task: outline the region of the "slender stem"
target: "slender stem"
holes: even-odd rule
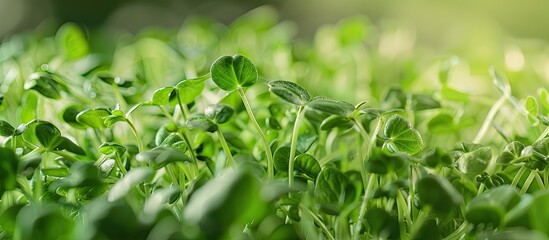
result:
[[[467,233],[467,229],[468,225],[466,221],[464,221],[455,231],[443,239],[444,240],[453,240],[458,239],[465,235]]]
[[[290,148],[288,171],[288,177],[289,187],[293,187],[294,177],[294,163],[296,151],[297,142],[300,125],[305,113],[304,108],[304,106],[300,106],[298,109],[296,118],[293,129]]]
[[[400,234],[402,240],[406,237],[406,229],[409,229],[412,225],[411,219],[410,215],[408,211],[409,208],[407,202],[402,193],[400,189],[398,192],[397,190],[397,198],[398,218],[400,223],[401,221],[400,228]]]
[[[430,212],[430,210],[429,206],[425,206],[422,211],[418,214],[418,216],[416,220],[413,224],[413,227],[411,231],[411,235],[410,239],[415,239],[415,237],[418,233],[428,216]]]
[[[126,119],[126,121],[130,127],[136,139],[138,147],[139,152],[144,152],[145,150],[143,143],[140,137],[134,124],[128,119]]]
[[[246,109],[251,122],[252,122],[262,141],[266,152],[268,172],[269,179],[273,179],[274,177],[274,163],[272,153],[266,135],[265,135],[256,119],[251,107],[251,106],[247,98],[243,89],[242,88],[238,88],[238,92],[243,102]]]
[[[72,162],[75,162],[80,161],[80,160],[72,155],[67,153],[63,151],[58,151],[55,150],[51,151],[51,152],[56,154]]]
[[[479,131],[475,137],[473,141],[473,143],[477,144],[481,142],[482,139],[486,134],[495,116],[499,110],[503,105],[505,102],[507,98],[506,96],[501,96],[493,105],[489,111]]]
[[[538,171],[534,171],[535,173],[535,179],[537,183],[538,184],[540,189],[541,189],[545,188],[545,184],[544,184]]]
[[[529,175],[522,187],[520,191],[520,195],[524,195],[528,190],[535,177],[536,173],[536,171],[535,170],[531,170]]]
[[[190,115],[189,111],[186,105],[182,102],[181,95],[179,91],[177,91],[177,97],[178,103],[183,119],[183,121],[185,121],[187,120],[189,115]]]
[[[513,188],[517,186],[519,181],[526,170],[527,169],[523,164],[519,169],[515,175],[515,176],[512,181],[511,186],[512,188],[513,186]]]
[[[127,171],[123,163],[122,162],[121,158],[117,155],[119,154],[115,154],[115,162],[118,167],[123,175],[126,175],[127,173]]]
[[[549,126],[547,127],[546,127],[544,131],[542,133],[536,140],[536,142],[542,140],[544,138],[545,138],[546,135],[549,134]]]
[[[232,166],[235,167],[236,167],[236,162],[235,162],[229,147],[220,129],[219,129],[215,132],[217,132],[218,138],[225,154],[227,158],[227,163]]]
[[[327,238],[331,240],[335,240],[335,239],[331,233],[327,228],[323,221],[318,218],[315,214],[302,204],[299,204],[300,209],[305,213],[308,214],[321,229],[324,234],[325,234]]]
[[[194,174],[198,174],[198,160],[195,153],[190,141],[189,138],[185,132],[180,132],[180,133],[187,145],[188,146],[191,157],[193,160],[193,171],[196,173]]]
[[[366,155],[363,160],[363,163],[361,168],[363,180],[363,184],[367,186],[366,190],[365,190],[359,214],[357,221],[357,225],[355,228],[354,236],[352,237],[356,240],[359,239],[359,236],[362,229],[362,219],[364,219],[366,213],[368,200],[373,187],[373,183],[375,182],[375,174],[371,174],[367,182],[366,181],[366,174],[365,164],[367,160],[369,160],[372,151],[375,146],[376,140],[377,140],[377,136],[381,128],[383,121],[382,117],[378,117],[378,122],[377,120],[376,126],[372,134],[367,148]],[[358,123],[359,128],[363,129],[362,124]],[[366,131],[361,130],[362,133]]]
[[[127,104],[122,95],[117,84],[116,83],[112,83],[111,85],[113,89],[113,93],[114,93],[116,99],[120,105],[121,109],[124,111],[128,110],[127,109]]]

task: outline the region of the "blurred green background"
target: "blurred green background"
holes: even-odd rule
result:
[[[8,37],[13,34],[61,25],[63,22],[72,21],[92,28],[103,25],[111,29],[126,30],[134,32],[148,26],[179,27],[188,15],[205,15],[225,23],[229,23],[244,13],[258,6],[266,4],[273,6],[279,13],[282,19],[295,21],[298,25],[300,36],[311,36],[315,29],[322,24],[335,22],[343,18],[357,14],[365,14],[376,24],[383,24],[387,20],[405,23],[414,28],[417,42],[427,43],[442,50],[464,44],[463,41],[481,41],[491,35],[503,32],[509,37],[525,39],[538,38],[549,39],[549,29],[545,25],[549,19],[547,12],[549,8],[549,2],[540,0],[510,1],[498,1],[494,0],[476,1],[472,0],[452,1],[422,0],[413,1],[399,0],[390,1],[374,0],[365,1],[359,0],[301,0],[297,1],[279,0],[258,1],[242,0],[224,0],[218,1],[202,0],[80,0],[0,0],[0,39]]]

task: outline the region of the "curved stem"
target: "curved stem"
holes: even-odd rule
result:
[[[331,240],[335,240],[335,239],[331,233],[327,228],[325,224],[311,211],[308,208],[301,204],[299,204],[300,209],[305,213],[308,214],[321,229],[324,234],[325,234],[327,238]]]
[[[522,187],[520,191],[520,195],[524,195],[528,190],[536,175],[537,175],[535,170],[531,170],[529,175]]]
[[[473,141],[473,143],[477,144],[481,142],[482,139],[486,134],[495,116],[499,110],[503,105],[507,99],[506,96],[501,96],[493,105],[489,111],[479,131],[475,137]]]
[[[195,174],[198,174],[198,160],[195,153],[190,141],[186,133],[184,132],[180,132],[180,134],[183,138],[187,145],[188,146],[191,157],[193,160],[193,169]]]
[[[238,88],[238,92],[242,100],[249,117],[261,139],[264,146],[266,152],[268,173],[269,179],[273,179],[274,177],[274,163],[272,153],[266,136],[259,125],[252,110],[251,106],[247,98],[243,89],[242,88]]]
[[[226,155],[228,164],[234,167],[237,167],[236,162],[235,162],[229,147],[220,129],[219,129],[215,132],[217,132],[218,138],[225,154]]]
[[[512,188],[513,186],[513,188],[517,186],[519,181],[526,170],[527,169],[523,164],[519,169],[515,175],[515,176],[512,181],[511,186]]]
[[[305,113],[304,108],[304,106],[300,106],[298,110],[296,118],[293,129],[291,141],[290,152],[288,162],[289,160],[288,171],[288,177],[289,187],[293,187],[294,177],[294,165],[297,143],[298,135],[300,126]]]
[[[139,152],[144,152],[145,150],[143,143],[140,137],[134,124],[128,119],[126,119],[126,121],[130,127],[136,139],[138,147]]]

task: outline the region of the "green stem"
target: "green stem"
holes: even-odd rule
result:
[[[301,204],[299,204],[299,208],[305,213],[311,217],[317,225],[318,226],[320,227],[322,231],[326,236],[327,238],[331,240],[335,240],[335,239],[331,233],[327,228],[325,224],[311,211],[308,208]]]
[[[180,132],[180,133],[187,145],[188,146],[191,157],[193,160],[193,169],[195,174],[198,174],[198,160],[195,153],[190,141],[186,133],[184,132]],[[193,176],[194,178],[194,175]]]
[[[547,127],[546,127],[544,131],[542,133],[536,140],[536,142],[542,140],[544,138],[545,138],[546,135],[549,134],[549,126]]]
[[[406,200],[403,195],[401,191],[397,191],[397,201],[398,217],[398,221],[403,224],[399,224],[400,226],[400,233],[401,239],[405,239],[406,235],[406,229],[408,229],[412,226],[411,219],[410,215],[408,211],[409,208]]]
[[[297,112],[297,114],[293,129],[290,148],[288,171],[288,177],[289,187],[293,187],[294,177],[294,165],[297,143],[298,136],[299,130],[305,111],[304,106],[300,106]]]
[[[383,120],[380,116],[378,119],[374,131],[370,137],[369,143],[367,147],[366,155],[363,160],[361,168],[363,180],[363,184],[367,186],[362,201],[358,218],[356,222],[357,224],[355,228],[354,234],[353,238],[356,240],[359,239],[359,236],[362,229],[362,219],[364,219],[367,209],[367,205],[369,198],[370,192],[372,191],[373,185],[375,181],[375,174],[371,174],[367,182],[366,181],[366,177],[367,173],[365,167],[366,161],[369,160],[372,151],[375,146],[376,140],[377,140],[377,136],[381,128]],[[361,133],[365,135],[362,136],[367,136],[363,127],[361,123],[357,123]]]
[[[475,137],[473,141],[473,143],[477,144],[481,142],[482,139],[486,134],[492,122],[500,108],[502,107],[505,102],[507,98],[506,96],[501,96],[493,105],[489,111],[479,131]]]
[[[465,220],[455,231],[443,239],[444,240],[452,240],[459,239],[467,233],[468,224]]]
[[[515,188],[520,180],[522,176],[527,169],[523,164],[519,169],[515,175],[515,176],[512,181],[511,186],[511,187]]]
[[[242,88],[238,88],[238,92],[242,100],[247,112],[249,117],[261,139],[263,143],[266,153],[267,160],[268,174],[269,179],[273,179],[274,177],[274,163],[272,153],[266,135],[265,135],[256,119],[251,107],[251,106],[247,98],[243,89]]]
[[[430,210],[429,206],[425,206],[422,211],[418,214],[418,216],[416,220],[413,224],[413,227],[411,231],[411,235],[410,239],[415,239],[415,237],[418,233],[428,216],[430,212]]]
[[[218,138],[222,147],[223,150],[227,158],[227,162],[230,166],[237,167],[236,162],[235,162],[229,147],[220,129],[219,129],[215,132],[217,132]]]
[[[181,97],[181,95],[179,91],[177,91],[177,98],[179,107],[182,115],[183,121],[185,121],[189,118],[188,117],[190,114],[186,104],[183,103]]]
[[[67,153],[63,151],[58,151],[55,150],[51,151],[51,152],[64,158],[72,162],[75,162],[80,161],[80,160],[72,155]]]
[[[536,171],[535,170],[531,170],[529,175],[522,187],[520,191],[520,195],[524,195],[528,190],[535,177],[536,173]]]
[[[127,104],[122,95],[117,84],[116,83],[112,83],[111,85],[113,89],[113,93],[114,93],[116,99],[120,105],[120,108],[124,111],[128,110],[127,109]]]
[[[134,124],[128,119],[126,119],[126,121],[130,127],[136,139],[138,147],[138,149],[140,153],[145,151],[145,149],[142,141],[140,137]]]
[[[118,167],[124,176],[125,175],[127,174],[127,170],[125,168],[124,164],[122,162],[121,158],[119,156],[115,156],[115,162]],[[117,153],[116,155],[118,155]]]
[[[538,171],[534,171],[535,173],[535,179],[537,183],[538,184],[540,189],[541,189],[545,188],[545,184],[544,184]]]

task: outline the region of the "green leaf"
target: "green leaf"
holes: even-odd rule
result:
[[[432,175],[428,175],[420,179],[417,183],[417,191],[420,200],[422,204],[431,206],[433,211],[444,214],[447,214],[451,212],[463,202],[463,198],[459,193],[452,185],[449,181],[444,178],[438,176]]]
[[[297,141],[297,145],[296,148],[298,152],[302,152],[303,153],[307,152],[318,139],[318,136],[314,134],[300,134],[298,137]]]
[[[281,80],[273,81],[268,83],[269,91],[270,91],[284,100],[290,103],[297,105],[303,106],[310,101],[310,96],[308,92],[303,88],[299,85],[293,82]]]
[[[247,58],[241,55],[235,55],[233,56],[223,56],[217,59],[212,65],[210,70],[212,79],[217,86],[223,90],[228,91],[233,91],[239,88],[248,87],[254,85],[258,77],[258,73],[253,63]]]
[[[17,186],[16,178],[17,174],[18,163],[19,161],[14,151],[8,148],[0,147],[0,197],[4,194],[5,191],[15,189]]]
[[[487,167],[492,157],[492,151],[490,147],[482,147],[475,150],[464,154],[456,161],[457,167],[460,171],[467,175],[471,176],[475,176],[483,172]]]
[[[80,28],[76,25],[72,23],[67,23],[62,26],[59,30],[56,35],[56,39],[58,47],[65,56],[66,60],[75,60],[83,57],[89,54],[89,46],[85,35]]]
[[[111,142],[108,142],[104,143],[99,146],[99,150],[102,154],[109,155],[114,153],[118,155],[118,156],[122,156],[127,150],[127,148],[119,144]]]
[[[307,154],[299,154],[295,159],[295,169],[296,171],[304,174],[312,179],[316,179],[321,170],[320,164],[318,162],[314,157],[314,156]]]
[[[164,148],[158,147],[149,151],[137,154],[136,160],[142,162],[146,162],[154,164],[154,168],[159,169],[171,163],[176,162],[193,162],[193,160],[188,156],[181,151],[176,149],[170,148]]]
[[[84,129],[87,127],[86,126],[78,122],[76,118],[79,113],[84,109],[80,106],[73,105],[73,106],[66,107],[62,113],[61,118],[67,123],[73,127],[79,129]]]
[[[82,155],[86,155],[86,154],[85,150],[73,142],[69,139],[64,137],[61,137],[61,141],[59,145],[58,145],[56,149],[59,150],[66,150],[75,154]]]
[[[124,177],[115,183],[109,191],[107,197],[108,201],[112,202],[120,199],[127,195],[134,187],[143,182],[147,179],[152,175],[153,171],[149,168],[141,167],[143,168],[134,168],[129,171]]]
[[[539,123],[539,119],[537,118],[539,110],[539,108],[538,104],[536,100],[533,96],[528,96],[525,103],[525,107],[528,113],[528,119],[531,124],[535,126]]]
[[[222,124],[228,121],[234,113],[235,112],[233,108],[228,105],[224,104],[211,104],[206,107],[204,111],[206,117],[207,117],[215,123],[218,124]]]
[[[177,91],[178,96],[181,100],[183,104],[189,104],[193,102],[196,97],[200,96],[205,86],[205,80],[210,78],[207,76],[203,76],[197,78],[184,80],[178,83],[175,87]]]
[[[518,160],[520,160],[521,154],[525,147],[526,146],[522,143],[517,141],[513,141],[507,145],[499,155],[497,159],[497,163],[500,164],[505,165],[514,163]]]
[[[76,119],[79,123],[88,127],[95,128],[105,128],[106,126],[104,120],[107,117],[111,115],[111,113],[108,109],[104,108],[97,108],[95,109],[91,109],[85,110],[79,113],[76,117]]]
[[[274,162],[274,166],[277,171],[283,172],[287,172],[288,170],[289,161],[290,153],[290,146],[286,145],[280,147],[275,151],[273,156]],[[298,151],[296,151],[296,155],[298,155],[301,153]]]
[[[511,94],[511,88],[509,84],[509,82],[504,74],[498,69],[494,67],[489,68],[489,73],[496,88],[499,92],[506,96],[510,96]]]
[[[277,131],[282,129],[282,127],[277,119],[273,117],[267,117],[265,120],[265,124],[270,130],[274,130]]]
[[[187,126],[191,129],[199,129],[203,131],[210,132],[212,133],[218,130],[218,126],[205,116],[195,116],[187,120]]]
[[[330,167],[326,167],[321,171],[316,180],[315,189],[315,195],[324,201],[330,203],[334,203],[338,204],[340,200],[344,197],[346,187],[348,180],[345,175],[335,168]]]
[[[379,174],[384,174],[396,172],[404,167],[406,163],[409,159],[409,155],[400,153],[388,153],[379,148],[374,148],[371,155],[369,160],[366,162],[365,167],[368,172]]]
[[[262,190],[259,181],[251,174],[247,172],[235,171],[237,172],[227,172],[211,180],[195,192],[190,199],[183,213],[185,223],[193,224],[199,227],[201,233],[205,235],[204,239],[221,239],[228,238],[230,229],[244,229],[245,226],[256,219],[262,219],[267,209],[267,205],[261,197],[260,191]]]
[[[529,212],[530,221],[533,229],[541,232],[545,234],[546,236],[549,235],[549,228],[546,226],[549,221],[549,205],[547,204],[549,201],[549,192],[541,192],[535,196],[531,205]]]
[[[74,220],[68,218],[61,212],[61,208],[57,208],[52,206],[33,207],[28,205],[19,211],[16,222],[16,235],[20,239],[70,239],[75,237],[73,235],[74,231],[73,229],[76,224]]]
[[[68,169],[66,168],[60,167],[56,167],[58,168],[45,168],[41,169],[42,173],[47,176],[60,177],[67,177],[70,173]]]
[[[389,239],[398,239],[400,234],[399,229],[399,222],[397,216],[390,214],[383,209],[374,207],[374,208],[368,210],[366,214],[365,220],[368,224],[371,234]]]
[[[0,136],[8,137],[14,135],[15,133],[15,128],[10,124],[6,121],[2,120],[0,120]]]
[[[548,115],[549,113],[549,92],[544,88],[539,88],[537,94],[538,92],[538,97],[541,107],[540,109],[543,115]]]
[[[35,127],[35,133],[36,137],[41,144],[46,148],[52,150],[56,149],[64,140],[61,136],[60,130],[54,125],[48,122],[43,121],[43,122],[38,123]]]
[[[173,88],[175,87],[165,87],[163,88],[158,89],[153,93],[152,102],[153,104],[161,106],[166,105],[169,101],[170,100],[170,96],[175,89]]]
[[[353,125],[351,118],[343,116],[336,115],[332,115],[324,119],[320,125],[320,130],[327,131],[337,127],[340,128],[348,129],[352,127]]]
[[[503,223],[506,212],[510,210],[520,202],[520,196],[516,190],[508,185],[504,185],[499,187],[488,190],[470,201],[467,206],[466,220],[475,225],[481,224],[488,225],[490,224],[496,228],[499,228]]]
[[[385,136],[389,139],[384,143],[384,148],[386,148],[392,152],[404,152],[413,155],[417,153],[421,150],[423,146],[423,142],[421,136],[417,130],[413,128],[407,120],[399,115],[393,115],[387,122],[385,125],[384,132]]]
[[[428,151],[422,156],[421,161],[420,161],[423,166],[426,166],[431,168],[435,168],[442,165],[443,166],[448,166],[454,163],[454,158],[447,152],[441,148],[437,147]]]
[[[165,208],[165,204],[168,203],[170,204],[174,202],[178,199],[181,192],[176,186],[171,186],[169,187],[160,189],[156,189],[151,195],[151,196],[147,198],[143,206],[143,213],[148,217],[152,217],[152,218],[156,217],[161,210]]]
[[[343,116],[348,116],[353,113],[355,108],[352,104],[345,102],[333,99],[318,96],[313,98],[313,99],[305,105],[308,107],[320,111],[332,114]]]
[[[50,188],[51,191],[55,191],[59,188],[69,188],[80,187],[95,186],[101,184],[100,173],[99,169],[90,162],[75,162],[70,169],[70,175],[66,177],[51,183]]]
[[[452,88],[448,86],[445,85],[441,88],[440,93],[442,97],[443,98],[452,101],[461,102],[465,103],[469,102],[469,94],[462,92],[459,90]]]
[[[56,81],[50,73],[42,72],[35,72],[30,75],[24,85],[24,90],[29,90],[31,89],[36,91],[45,97],[53,99],[61,99],[61,91],[69,92],[68,87],[62,83],[58,81]]]

